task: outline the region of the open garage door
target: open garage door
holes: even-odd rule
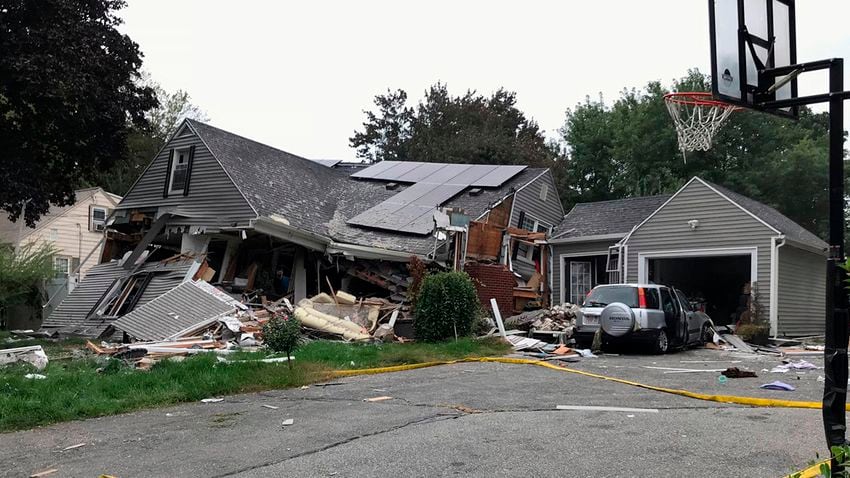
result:
[[[648,278],[650,282],[672,286],[683,291],[690,300],[699,304],[699,307],[707,313],[718,326],[736,322],[738,315],[746,309],[749,289],[748,285],[751,280],[752,260],[751,255],[734,255],[732,256],[679,257],[647,258],[647,266]]]

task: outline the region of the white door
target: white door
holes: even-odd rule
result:
[[[570,281],[569,302],[573,304],[580,304],[589,291],[592,289],[592,263],[589,261],[569,261],[569,273]]]

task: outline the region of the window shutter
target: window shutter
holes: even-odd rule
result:
[[[523,228],[524,223],[525,219],[525,213],[524,211],[520,211],[518,216],[517,227],[519,228]]]
[[[192,145],[189,150],[189,154],[187,167],[185,183],[183,192],[183,196],[187,196],[189,192],[190,183],[193,165],[194,156],[195,150],[195,145]]]
[[[92,232],[93,228],[92,226],[93,224],[93,209],[92,211],[93,206],[89,204],[88,211],[88,230]]]
[[[163,191],[163,199],[168,197],[169,186],[172,169],[174,153],[174,149],[170,149],[169,152],[167,164],[166,173]]]

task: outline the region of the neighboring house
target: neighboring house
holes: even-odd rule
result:
[[[312,161],[196,121],[185,120],[119,203],[110,219],[105,261],[122,258],[120,280],[125,282],[146,248],[155,258],[177,253],[203,254],[213,272],[208,281],[248,289],[276,287],[285,280],[298,300],[326,288],[327,283],[347,289],[353,280],[368,293],[367,285],[393,291],[408,284],[398,277],[408,275],[404,264],[413,256],[452,267],[465,258],[466,242],[453,222],[499,215],[502,226],[520,226],[543,231],[552,227],[564,214],[550,170],[530,167],[384,161],[367,167],[332,161]],[[97,322],[98,303],[107,300],[106,280],[63,319],[62,327],[76,327]],[[515,270],[527,280],[534,272],[534,251],[516,250]]]
[[[72,205],[61,207],[51,207],[47,214],[43,215],[33,228],[26,227],[20,219],[16,222],[12,222],[5,216],[0,219],[0,242],[10,243],[14,245],[30,243],[41,244],[50,242],[57,250],[54,260],[54,265],[57,272],[57,278],[72,278],[78,273],[82,278],[88,270],[99,262],[102,248],[106,219],[122,198],[98,187],[76,190],[76,202]]]
[[[819,238],[774,209],[723,187],[695,177],[672,196],[643,197],[575,205],[549,238],[554,261],[553,298],[556,302],[580,302],[589,289],[599,284],[625,282],[657,282],[678,286],[693,300],[706,303],[708,314],[719,324],[731,323],[746,301],[746,284],[754,284],[773,336],[800,336],[822,334],[824,321],[827,244]]]

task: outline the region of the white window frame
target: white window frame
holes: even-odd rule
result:
[[[89,230],[96,232],[100,232],[104,231],[106,227],[106,223],[108,216],[108,209],[104,207],[98,206],[92,206],[90,212],[90,221]],[[95,219],[95,210],[103,212],[103,219],[99,220]]]
[[[594,267],[592,261],[577,261],[569,260],[569,289],[570,287],[569,296],[569,302],[572,304],[580,304],[583,298],[593,287],[593,275]],[[581,273],[586,277],[588,282],[579,284],[574,280],[573,273],[573,265],[587,266],[587,271]],[[587,285],[587,291],[582,293],[577,289],[577,285]]]
[[[526,215],[524,220],[527,222],[532,221],[532,229],[526,229],[532,232],[543,232],[537,230],[541,225],[545,227],[547,233],[551,233],[552,226],[544,222],[534,219],[527,215]],[[526,251],[517,251],[517,259],[524,262],[533,263],[534,246],[526,245],[527,247]],[[523,228],[523,224],[519,224],[519,228]]]
[[[58,229],[54,228],[49,229],[48,239],[49,241],[54,242],[58,240]]]
[[[169,194],[176,193],[183,193],[185,189],[185,184],[189,177],[184,178],[183,186],[178,189],[174,189],[174,182],[175,172],[177,171],[178,165],[184,165],[188,176],[188,169],[190,148],[181,148],[179,149],[175,149],[174,156],[171,163],[171,170],[169,173]],[[183,163],[179,163],[179,159],[182,155],[186,161]]]
[[[53,265],[55,273],[55,277],[68,277],[71,272],[71,258],[67,256],[54,256]],[[59,267],[59,263],[64,261],[64,270]]]

